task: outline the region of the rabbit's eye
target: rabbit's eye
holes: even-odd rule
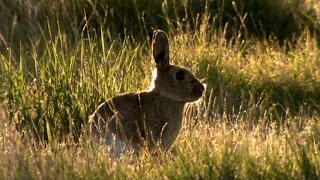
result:
[[[180,81],[184,80],[185,76],[184,77],[184,72],[181,70],[179,70],[175,75],[176,80]]]

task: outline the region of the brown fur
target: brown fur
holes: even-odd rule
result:
[[[169,46],[166,34],[162,30],[154,31],[153,44],[153,57],[156,63],[156,73],[152,83],[152,87],[150,91],[126,94],[115,97],[101,104],[92,115],[89,120],[90,126],[90,131],[94,139],[104,139],[108,145],[115,143],[121,143],[129,145],[137,151],[142,147],[147,146],[152,149],[157,145],[166,150],[170,149],[178,135],[181,129],[182,125],[184,107],[186,103],[195,101],[201,97],[205,88],[194,75],[187,69],[169,64]]]

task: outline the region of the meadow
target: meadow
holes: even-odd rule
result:
[[[285,1],[259,0],[242,1],[220,0],[179,1],[175,0],[154,1],[106,0],[102,1],[86,0],[55,1],[43,0],[5,0],[0,3],[0,14],[2,18],[0,33],[0,179],[320,179],[320,127],[319,123],[320,103],[320,4],[315,0],[289,0]],[[154,64],[151,55],[151,36],[153,29],[162,29],[168,34],[171,48],[171,62],[191,69],[206,85],[206,92],[202,99],[186,108],[184,128],[170,152],[159,152],[156,157],[145,150],[138,156],[126,154],[117,159],[111,159],[108,155],[108,149],[105,145],[93,146],[89,143],[90,137],[83,133],[89,116],[101,102],[119,94],[147,89],[150,84]]]

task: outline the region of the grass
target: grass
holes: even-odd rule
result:
[[[2,132],[1,137],[6,146],[1,146],[2,173],[4,178],[25,179],[43,178],[50,179],[103,179],[107,178],[118,179],[131,178],[129,179],[153,178],[160,179],[164,178],[173,179],[275,179],[317,179],[319,175],[319,164],[318,147],[319,127],[316,122],[310,123],[302,130],[297,131],[294,127],[288,129],[284,129],[280,132],[275,128],[271,127],[266,129],[258,126],[250,130],[246,128],[246,124],[240,123],[231,127],[219,119],[215,125],[210,125],[201,123],[185,128],[175,146],[172,153],[164,153],[155,158],[144,152],[138,157],[132,157],[128,155],[117,161],[108,159],[107,150],[103,146],[92,149],[84,142],[80,142],[77,146],[69,142],[65,143],[54,142],[54,145],[36,145],[30,141],[23,142],[16,131]]]
[[[320,129],[319,123],[320,81],[318,38],[307,28],[299,32],[296,39],[285,39],[286,46],[275,36],[267,36],[257,37],[249,32],[249,25],[243,24],[239,29],[232,32],[230,37],[225,36],[230,29],[212,26],[209,13],[215,12],[211,7],[211,1],[202,1],[208,4],[206,9],[186,3],[182,5],[172,1],[166,1],[174,11],[154,10],[154,13],[162,14],[160,20],[146,21],[137,25],[130,24],[136,16],[125,18],[121,27],[106,26],[101,15],[106,9],[99,7],[96,12],[84,17],[79,15],[97,6],[83,6],[85,10],[78,14],[77,8],[82,7],[70,0],[70,4],[57,3],[53,8],[58,14],[45,7],[49,6],[48,1],[43,0],[36,6],[28,6],[21,1],[2,2],[1,7],[9,7],[16,8],[19,23],[15,23],[14,15],[1,11],[7,18],[5,23],[10,25],[0,27],[1,38],[0,49],[0,152],[0,179],[319,179],[320,173],[319,145]],[[109,159],[107,146],[92,146],[87,142],[91,137],[82,136],[82,131],[86,124],[88,117],[100,103],[109,98],[125,92],[139,91],[148,88],[153,67],[147,31],[157,27],[153,24],[158,24],[169,33],[172,63],[188,67],[207,84],[206,94],[201,101],[188,107],[185,118],[185,126],[171,152],[160,152],[158,156],[151,156],[147,151],[138,156],[127,154],[118,159]],[[249,5],[237,4],[232,10],[228,10],[229,1],[225,1],[225,12],[235,13],[237,18],[242,17],[247,8],[256,7],[250,0]],[[118,16],[121,11],[120,4],[107,3],[116,10],[110,20]],[[135,13],[142,14],[140,1],[133,5],[130,1],[125,7],[136,6]],[[127,28],[127,32],[120,35],[114,34],[114,28],[123,28]],[[151,13],[152,7],[160,3],[156,0],[145,13]],[[290,19],[292,11],[283,11],[289,15],[283,19]],[[196,10],[201,10],[201,14],[196,18]],[[257,1],[263,5],[270,1]],[[183,25],[183,17],[189,22]],[[30,16],[21,16],[24,12]],[[288,9],[285,2],[283,8]],[[94,31],[92,23],[96,23]],[[180,9],[186,12],[181,14]],[[73,22],[72,17],[78,20]]]

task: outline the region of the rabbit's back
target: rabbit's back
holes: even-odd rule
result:
[[[91,117],[92,125],[92,131],[96,136],[103,137],[113,134],[122,141],[128,141],[132,144],[139,144],[143,147],[143,143],[147,142],[150,146],[154,146],[154,142],[159,143],[165,148],[170,148],[180,131],[182,123],[184,103],[178,103],[155,92],[143,92],[139,93],[131,93],[115,97],[101,104]]]

